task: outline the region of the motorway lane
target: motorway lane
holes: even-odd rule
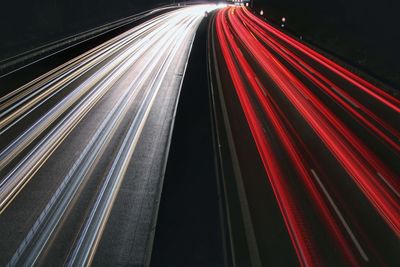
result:
[[[105,264],[112,265],[145,264],[151,244],[153,225],[158,204],[175,109],[190,49],[196,30],[206,11],[215,10],[215,5],[200,5],[179,9],[154,18],[70,61],[1,98],[0,131],[1,136],[0,153],[0,223],[1,227],[0,264],[11,266],[39,264],[52,266],[63,264],[76,266],[89,265],[98,257]],[[112,248],[105,250],[100,248],[107,247],[112,240]],[[97,247],[102,251],[96,255]]]
[[[229,75],[220,75],[223,89],[221,97],[226,99],[237,98],[238,102],[227,100],[228,116],[231,124],[237,124],[237,104],[242,108],[245,119],[242,128],[249,128],[259,157],[265,170],[256,174],[241,173],[243,180],[268,179],[265,195],[272,190],[292,244],[287,250],[288,256],[294,249],[299,264],[308,266],[319,265],[328,266],[347,265],[385,265],[396,266],[399,262],[399,191],[399,149],[400,101],[393,92],[376,87],[256,17],[246,9],[233,7],[218,11],[215,22],[215,38],[219,45],[214,45],[213,49],[222,53],[214,58],[221,74],[226,70]],[[261,264],[270,263],[276,241],[268,241],[268,236],[262,234],[257,219],[268,204],[259,200],[258,209],[250,209]],[[246,130],[233,133],[234,145],[239,154],[253,151],[242,146]],[[248,202],[257,190],[244,181]],[[279,255],[284,255],[284,248],[275,248]],[[245,171],[247,163],[240,163]]]

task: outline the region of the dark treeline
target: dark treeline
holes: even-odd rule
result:
[[[400,1],[392,0],[382,0],[378,1],[372,0],[254,0],[255,10],[263,9],[265,16],[277,23],[284,16],[287,20],[287,28],[298,35],[303,35],[305,39],[329,51],[372,74],[395,85],[400,86],[400,38],[399,21]]]

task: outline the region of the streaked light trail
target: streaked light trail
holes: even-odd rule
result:
[[[216,34],[223,61],[218,63],[221,69],[226,67],[254,140],[298,258],[301,266],[325,266],[333,263],[359,266],[367,263],[380,265],[386,261],[384,248],[376,246],[373,240],[369,240],[367,231],[371,230],[361,218],[355,218],[352,214],[357,205],[352,202],[352,196],[341,193],[354,185],[361,192],[360,197],[375,209],[362,211],[366,216],[379,214],[383,228],[390,228],[393,236],[386,237],[394,243],[400,235],[400,182],[399,178],[400,146],[400,100],[392,94],[374,85],[258,18],[247,9],[239,7],[229,7],[218,12],[215,20]],[[330,241],[325,244],[318,243],[321,233]],[[315,219],[323,225],[322,229],[313,229]],[[334,261],[332,255],[339,255]],[[338,170],[331,172],[332,167]],[[349,188],[343,188],[347,183]]]
[[[43,169],[47,168],[50,160],[66,164],[67,168],[46,173],[50,193],[42,196],[48,200],[26,216],[27,220],[32,222],[31,228],[18,230],[25,235],[10,257],[7,266],[15,266],[62,262],[70,266],[87,266],[92,263],[122,183],[127,175],[144,188],[150,180],[155,188],[149,187],[148,197],[142,189],[135,197],[139,207],[145,198],[157,198],[161,178],[152,173],[165,166],[168,141],[185,66],[196,30],[206,13],[219,7],[215,5],[193,5],[157,16],[70,61],[0,98],[0,134],[2,140],[0,150],[0,216],[13,216],[12,205],[29,186]],[[143,139],[143,134],[154,138],[144,151],[150,166],[132,160]],[[55,240],[61,236],[70,247],[59,258],[51,259]],[[75,235],[63,237],[63,232],[69,232],[64,227],[74,209],[79,220],[71,222],[78,225]],[[90,183],[97,184],[88,196],[82,195]],[[78,205],[79,199],[91,197],[86,207]],[[142,172],[139,178],[127,170],[134,168]],[[142,223],[147,221],[150,236],[152,218],[142,218]],[[142,246],[150,241],[146,237]],[[137,254],[140,261],[145,257]]]

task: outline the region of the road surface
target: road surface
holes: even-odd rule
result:
[[[132,29],[77,57],[0,98],[0,266],[26,266],[37,265],[50,266],[119,265],[145,265],[149,261],[158,205],[178,97],[192,43],[198,26],[206,12],[215,9],[216,5],[199,5],[179,9],[163,14]]]
[[[215,72],[213,90],[216,108],[220,115],[216,120],[220,125],[219,142],[220,156],[227,155],[233,163],[231,170],[223,174],[225,186],[225,199],[234,201],[227,205],[227,217],[235,218],[239,212],[243,221],[241,226],[230,223],[234,261],[241,263],[248,259],[247,263],[254,266],[398,266],[400,262],[400,142],[400,101],[395,91],[380,88],[344,68],[308,46],[267,23],[242,7],[229,7],[218,11],[210,34],[210,73]],[[226,157],[221,160],[221,167],[227,162]],[[243,231],[243,236],[238,235],[238,229]]]

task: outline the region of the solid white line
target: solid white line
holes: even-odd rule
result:
[[[261,83],[257,77],[256,75],[255,78],[256,82],[261,89],[265,97],[267,96],[266,91],[264,87]]]
[[[340,92],[333,86],[330,86],[330,88],[334,91],[349,103],[355,107],[355,108],[359,109],[359,106],[351,100],[349,99]]]
[[[116,195],[123,179],[129,162],[135,149],[143,128],[151,109],[158,92],[162,86],[162,82],[175,55],[178,51],[176,46],[170,53],[160,70],[158,71],[157,76],[150,87],[153,88],[156,82],[159,84],[153,90],[148,92],[139,112],[143,112],[142,118],[136,118],[132,122],[126,135],[111,169],[108,174],[105,182],[98,196],[94,207],[86,222],[82,232],[74,249],[66,264],[68,266],[86,266],[90,264],[103,230],[108,219],[109,214],[115,200]],[[184,41],[187,33],[180,36],[170,35],[175,38],[180,37],[175,43],[179,44]],[[193,23],[187,25],[194,27]]]
[[[396,196],[400,198],[400,195],[392,185],[387,181],[383,175],[378,172],[377,173],[377,174],[385,183],[396,195]]]
[[[346,230],[350,236],[356,247],[364,260],[368,262],[370,260],[369,259],[358,241],[347,223],[336,205],[324,186],[316,173],[312,168],[311,171],[314,177],[317,181],[336,213]]]

